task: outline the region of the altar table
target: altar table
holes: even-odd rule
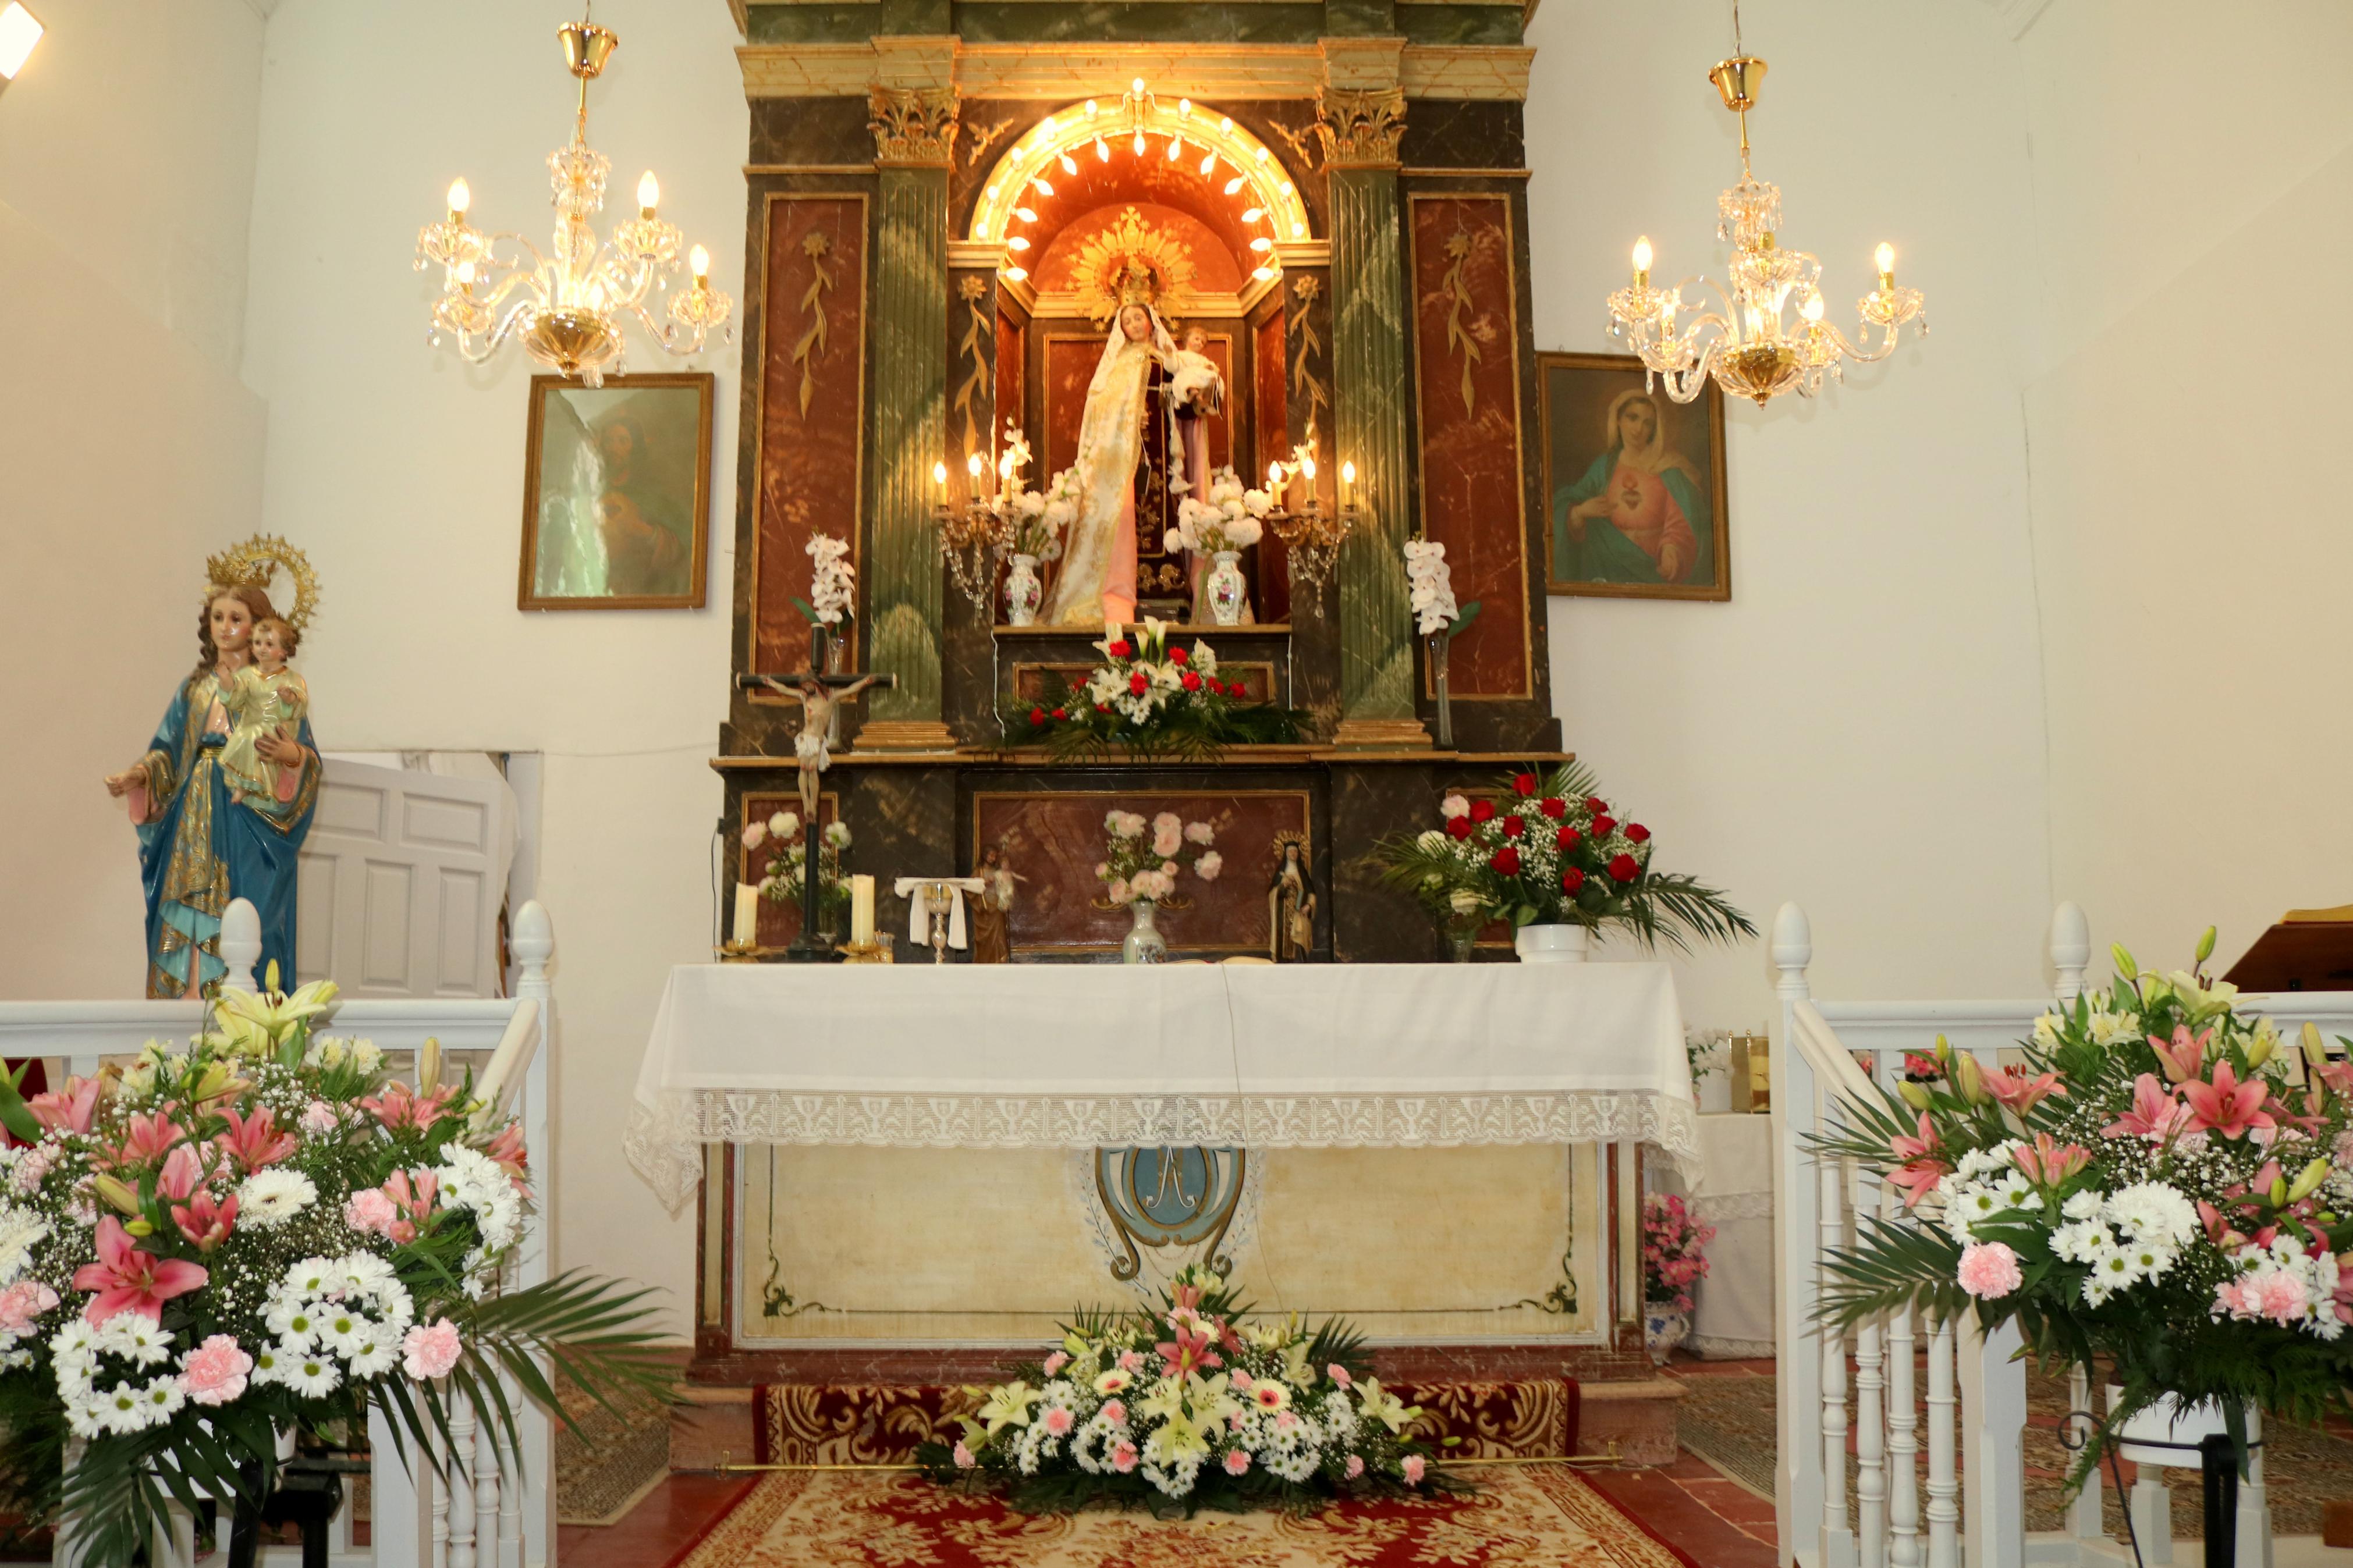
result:
[[[1229,1145],[1261,1150],[1642,1142],[1694,1171],[1700,1149],[1681,1017],[1669,968],[1659,962],[1572,965],[685,965],[672,969],[638,1078],[626,1149],[633,1164],[675,1210],[694,1194],[705,1143],[1081,1150],[1116,1145]]]

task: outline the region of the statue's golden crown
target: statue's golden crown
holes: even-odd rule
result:
[[[316,574],[304,552],[278,536],[258,534],[206,560],[207,593],[237,586],[267,590],[279,572],[284,572],[293,584],[293,603],[280,612],[298,632],[306,629],[316,610],[320,594]]]

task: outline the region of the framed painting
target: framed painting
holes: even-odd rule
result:
[[[1547,592],[1558,595],[1725,601],[1731,598],[1722,392],[1712,380],[1695,403],[1677,405],[1660,390],[1646,390],[1642,365],[1633,356],[1540,353],[1537,357],[1542,421],[1542,476],[1546,523]]]
[[[532,377],[518,605],[523,610],[698,608],[705,605],[714,377],[708,373],[608,375],[598,389],[554,374]]]

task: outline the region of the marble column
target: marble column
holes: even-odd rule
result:
[[[874,258],[872,427],[871,534],[863,605],[869,620],[869,661],[874,670],[897,677],[897,685],[869,695],[870,716],[856,736],[860,749],[945,750],[954,744],[942,715],[943,565],[939,553],[934,467],[947,456],[945,420],[948,279],[946,223],[949,170],[957,126],[957,100],[952,89],[877,89],[869,100],[878,151],[879,195]]]
[[[1404,128],[1405,100],[1400,89],[1362,90],[1327,89],[1319,96],[1319,130],[1325,148],[1330,191],[1335,429],[1330,465],[1354,462],[1357,479],[1343,499],[1357,507],[1352,530],[1340,551],[1336,577],[1341,651],[1341,719],[1335,743],[1359,749],[1428,747],[1430,737],[1415,713],[1414,656],[1401,547],[1409,534],[1412,492],[1407,297],[1402,249],[1398,144]]]

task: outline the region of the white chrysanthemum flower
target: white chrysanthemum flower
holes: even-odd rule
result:
[[[390,1324],[379,1324],[366,1341],[346,1358],[350,1375],[355,1380],[374,1379],[385,1375],[400,1363],[402,1331]]]
[[[334,1390],[342,1382],[341,1371],[332,1357],[321,1352],[297,1357],[289,1357],[280,1378],[285,1385],[301,1396],[313,1398],[322,1397]]]
[[[317,1298],[329,1289],[336,1270],[334,1263],[327,1258],[314,1257],[307,1258],[289,1267],[282,1279],[280,1292],[282,1297]]]
[[[307,1300],[280,1300],[269,1304],[265,1313],[265,1324],[289,1352],[308,1352],[318,1344],[322,1330],[322,1311]]]
[[[150,1425],[160,1425],[180,1411],[186,1403],[185,1389],[176,1375],[168,1375],[151,1380],[140,1392],[140,1397],[146,1409]]]
[[[2102,1211],[2105,1195],[2094,1190],[2088,1189],[2073,1194],[2063,1201],[2062,1213],[2068,1220],[2078,1221],[2093,1218]]]
[[[289,1348],[265,1343],[256,1347],[253,1352],[255,1366],[249,1379],[256,1384],[283,1383],[286,1368],[293,1359],[304,1353],[304,1347]]]
[[[386,1287],[398,1289],[395,1271],[386,1260],[372,1253],[358,1250],[335,1261],[336,1282],[347,1296],[357,1296],[381,1300]]]
[[[272,1230],[297,1216],[317,1201],[319,1192],[311,1179],[300,1172],[274,1166],[250,1174],[237,1186],[238,1223]]]
[[[321,1307],[318,1321],[319,1337],[324,1347],[346,1360],[372,1344],[376,1325],[349,1303]]]
[[[100,1424],[111,1435],[130,1435],[142,1430],[153,1423],[141,1390],[127,1382],[99,1396],[94,1403]]]
[[[2159,1183],[2142,1183],[2123,1189],[2109,1197],[2103,1209],[2107,1218],[2130,1231],[2137,1239],[2177,1247],[2199,1230],[2200,1223],[2194,1203],[2177,1188]]]
[[[2052,1234],[2052,1248],[2054,1255],[2071,1261],[2090,1263],[2099,1257],[2102,1251],[2113,1244],[2113,1237],[2106,1225],[2095,1219],[2085,1219],[2059,1226]]]
[[[168,1359],[174,1334],[138,1313],[127,1311],[118,1313],[100,1328],[97,1349],[118,1355],[143,1367],[154,1365]]]

